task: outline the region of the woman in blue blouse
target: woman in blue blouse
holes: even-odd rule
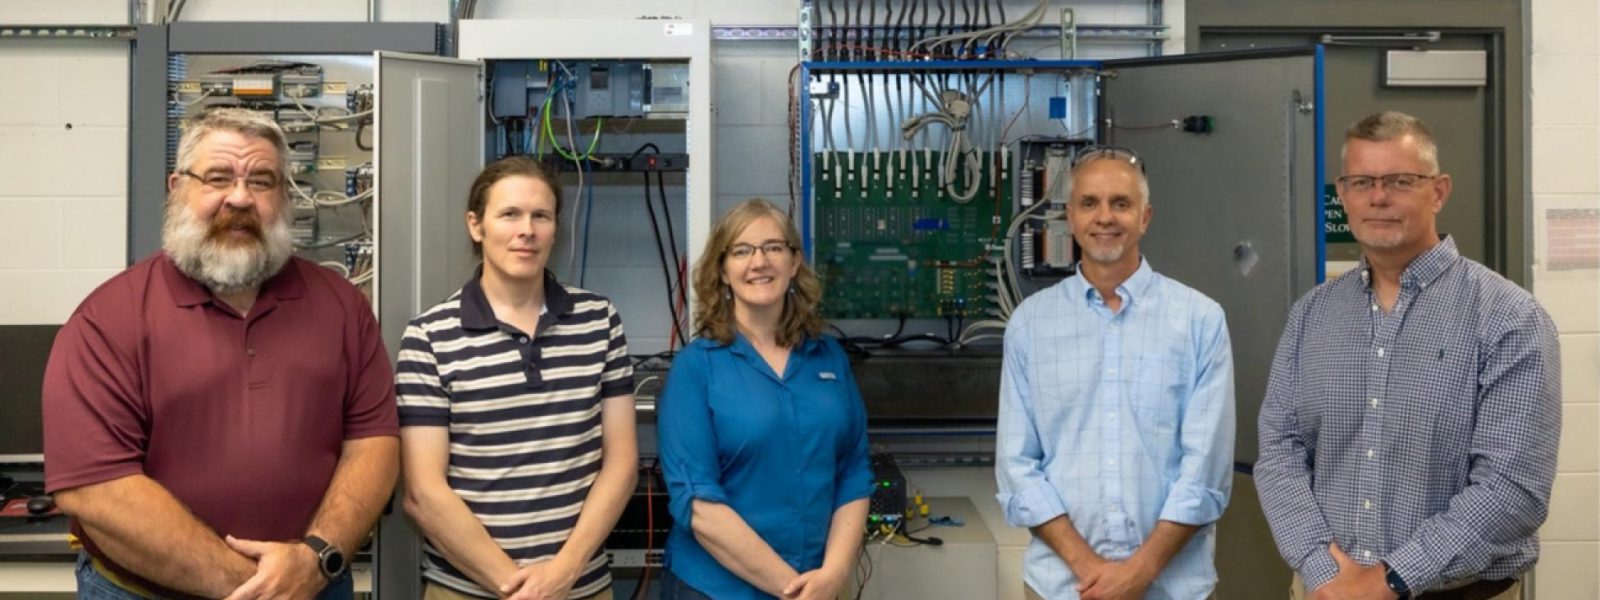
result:
[[[666,544],[666,571],[662,577],[663,600],[793,598],[833,600],[848,578],[860,548],[872,486],[865,429],[865,411],[845,354],[835,341],[820,334],[823,326],[816,307],[821,297],[819,278],[803,260],[798,232],[782,210],[756,198],[737,205],[715,226],[694,271],[697,339],[677,354],[658,406],[659,453],[670,494],[670,511],[676,522]]]

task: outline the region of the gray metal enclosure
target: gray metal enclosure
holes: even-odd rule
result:
[[[1257,449],[1256,420],[1276,345],[1293,302],[1320,280],[1320,179],[1317,167],[1320,106],[1319,57],[1314,48],[1284,52],[1189,55],[1164,59],[1108,61],[1102,106],[1107,142],[1136,150],[1146,162],[1155,216],[1140,246],[1153,269],[1215,299],[1226,311],[1234,358],[1237,406],[1236,461],[1253,464]],[[1215,131],[1203,135],[1146,126],[1192,115],[1212,116]]]

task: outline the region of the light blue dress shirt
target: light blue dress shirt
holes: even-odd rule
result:
[[[821,567],[833,515],[839,507],[872,494],[873,481],[866,430],[866,412],[845,353],[833,338],[810,338],[795,346],[780,377],[743,335],[726,346],[709,339],[696,339],[676,355],[659,403],[657,428],[661,463],[669,494],[669,512],[676,521],[665,545],[665,566],[690,587],[717,600],[751,600],[772,598],[724,567],[695,539],[691,524],[693,499],[724,504],[731,508],[791,567],[801,573]]]
[[[1202,527],[1152,583],[1145,597],[1151,600],[1193,600],[1208,597],[1216,584],[1214,523],[1221,515],[1230,495],[1235,427],[1234,386],[1230,340],[1221,306],[1199,292],[1158,274],[1143,259],[1137,272],[1116,289],[1123,306],[1114,314],[1094,287],[1077,275],[1030,297],[1017,309],[1006,329],[996,454],[999,501],[1011,526],[1033,527],[1065,514],[1097,554],[1111,561],[1131,557],[1160,520]],[[1025,553],[1024,581],[1048,599],[1077,599],[1076,577],[1049,545],[1034,537]]]

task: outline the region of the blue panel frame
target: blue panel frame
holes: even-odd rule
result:
[[[1316,281],[1319,285],[1326,280],[1326,220],[1325,205],[1326,159],[1325,144],[1326,140],[1325,123],[1325,48],[1321,44],[1315,46],[1314,67],[1314,121],[1315,177],[1316,221]]]

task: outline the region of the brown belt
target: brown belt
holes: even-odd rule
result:
[[[1516,579],[1509,578],[1498,580],[1481,580],[1456,588],[1438,591],[1432,591],[1421,594],[1415,597],[1422,600],[1489,600],[1509,589],[1516,583]]]

